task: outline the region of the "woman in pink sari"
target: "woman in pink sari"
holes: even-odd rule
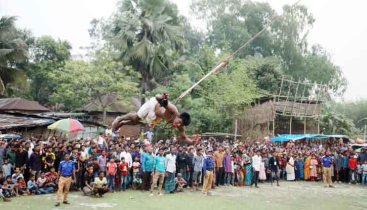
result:
[[[316,159],[314,154],[312,154],[311,165],[310,163],[311,175],[310,173],[311,177],[311,181],[314,181],[315,179],[316,176],[317,178],[317,169],[318,161]]]

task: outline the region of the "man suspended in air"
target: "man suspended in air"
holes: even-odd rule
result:
[[[165,129],[169,124],[173,128],[177,128],[180,136],[184,143],[189,144],[196,144],[199,139],[193,140],[187,137],[185,133],[184,126],[188,126],[191,121],[190,115],[186,112],[179,114],[177,107],[173,104],[168,101],[168,94],[164,93],[165,94],[159,94],[153,97],[142,106],[137,113],[130,113],[120,117],[117,117],[112,124],[112,130],[117,131],[121,127],[125,125],[131,125],[148,124],[152,128],[159,122],[163,119],[166,123]]]

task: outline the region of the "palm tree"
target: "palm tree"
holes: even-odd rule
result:
[[[169,75],[174,67],[174,58],[178,56],[178,52],[181,48],[183,44],[183,35],[177,8],[175,5],[166,0],[122,0],[118,11],[112,18],[108,28],[107,38],[119,52],[119,56],[124,62],[124,64],[130,65],[142,75],[140,83],[141,93],[143,94],[148,90],[152,90]]]
[[[20,86],[24,86],[27,78],[23,71],[19,70],[16,66],[17,62],[24,60],[27,56],[27,46],[24,41],[22,37],[22,32],[18,30],[15,26],[16,17],[12,16],[2,16],[0,19],[0,96],[7,96],[7,89],[11,87],[11,85]]]

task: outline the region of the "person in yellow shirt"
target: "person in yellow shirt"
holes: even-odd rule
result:
[[[99,176],[95,178],[93,188],[93,194],[95,195],[99,194],[100,198],[101,197],[108,191],[107,184],[107,180],[105,176],[104,178],[104,174],[103,172],[99,172],[98,175]]]

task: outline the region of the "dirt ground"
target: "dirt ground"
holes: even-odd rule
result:
[[[14,198],[10,203],[0,202],[0,210],[6,210],[20,209],[23,210],[40,210],[69,209],[82,210],[86,209],[90,210],[99,209],[118,209],[141,210],[149,209],[156,210],[204,210],[208,209],[213,210],[250,209],[268,210],[279,209],[285,210],[289,209],[306,210],[330,209],[335,210],[340,209],[344,210],[351,209],[356,210],[363,209],[367,209],[367,186],[361,186],[342,184],[335,184],[335,188],[324,188],[322,183],[298,182],[282,182],[280,187],[272,187],[267,183],[261,184],[259,189],[247,187],[219,187],[212,191],[212,196],[203,197],[200,192],[186,192],[178,194],[170,194],[161,196],[157,196],[156,191],[154,197],[149,197],[148,192],[130,191],[106,194],[104,198],[95,198],[85,197],[77,192],[71,194],[69,200],[72,205],[62,205],[58,208],[54,207],[56,196],[55,194]]]

